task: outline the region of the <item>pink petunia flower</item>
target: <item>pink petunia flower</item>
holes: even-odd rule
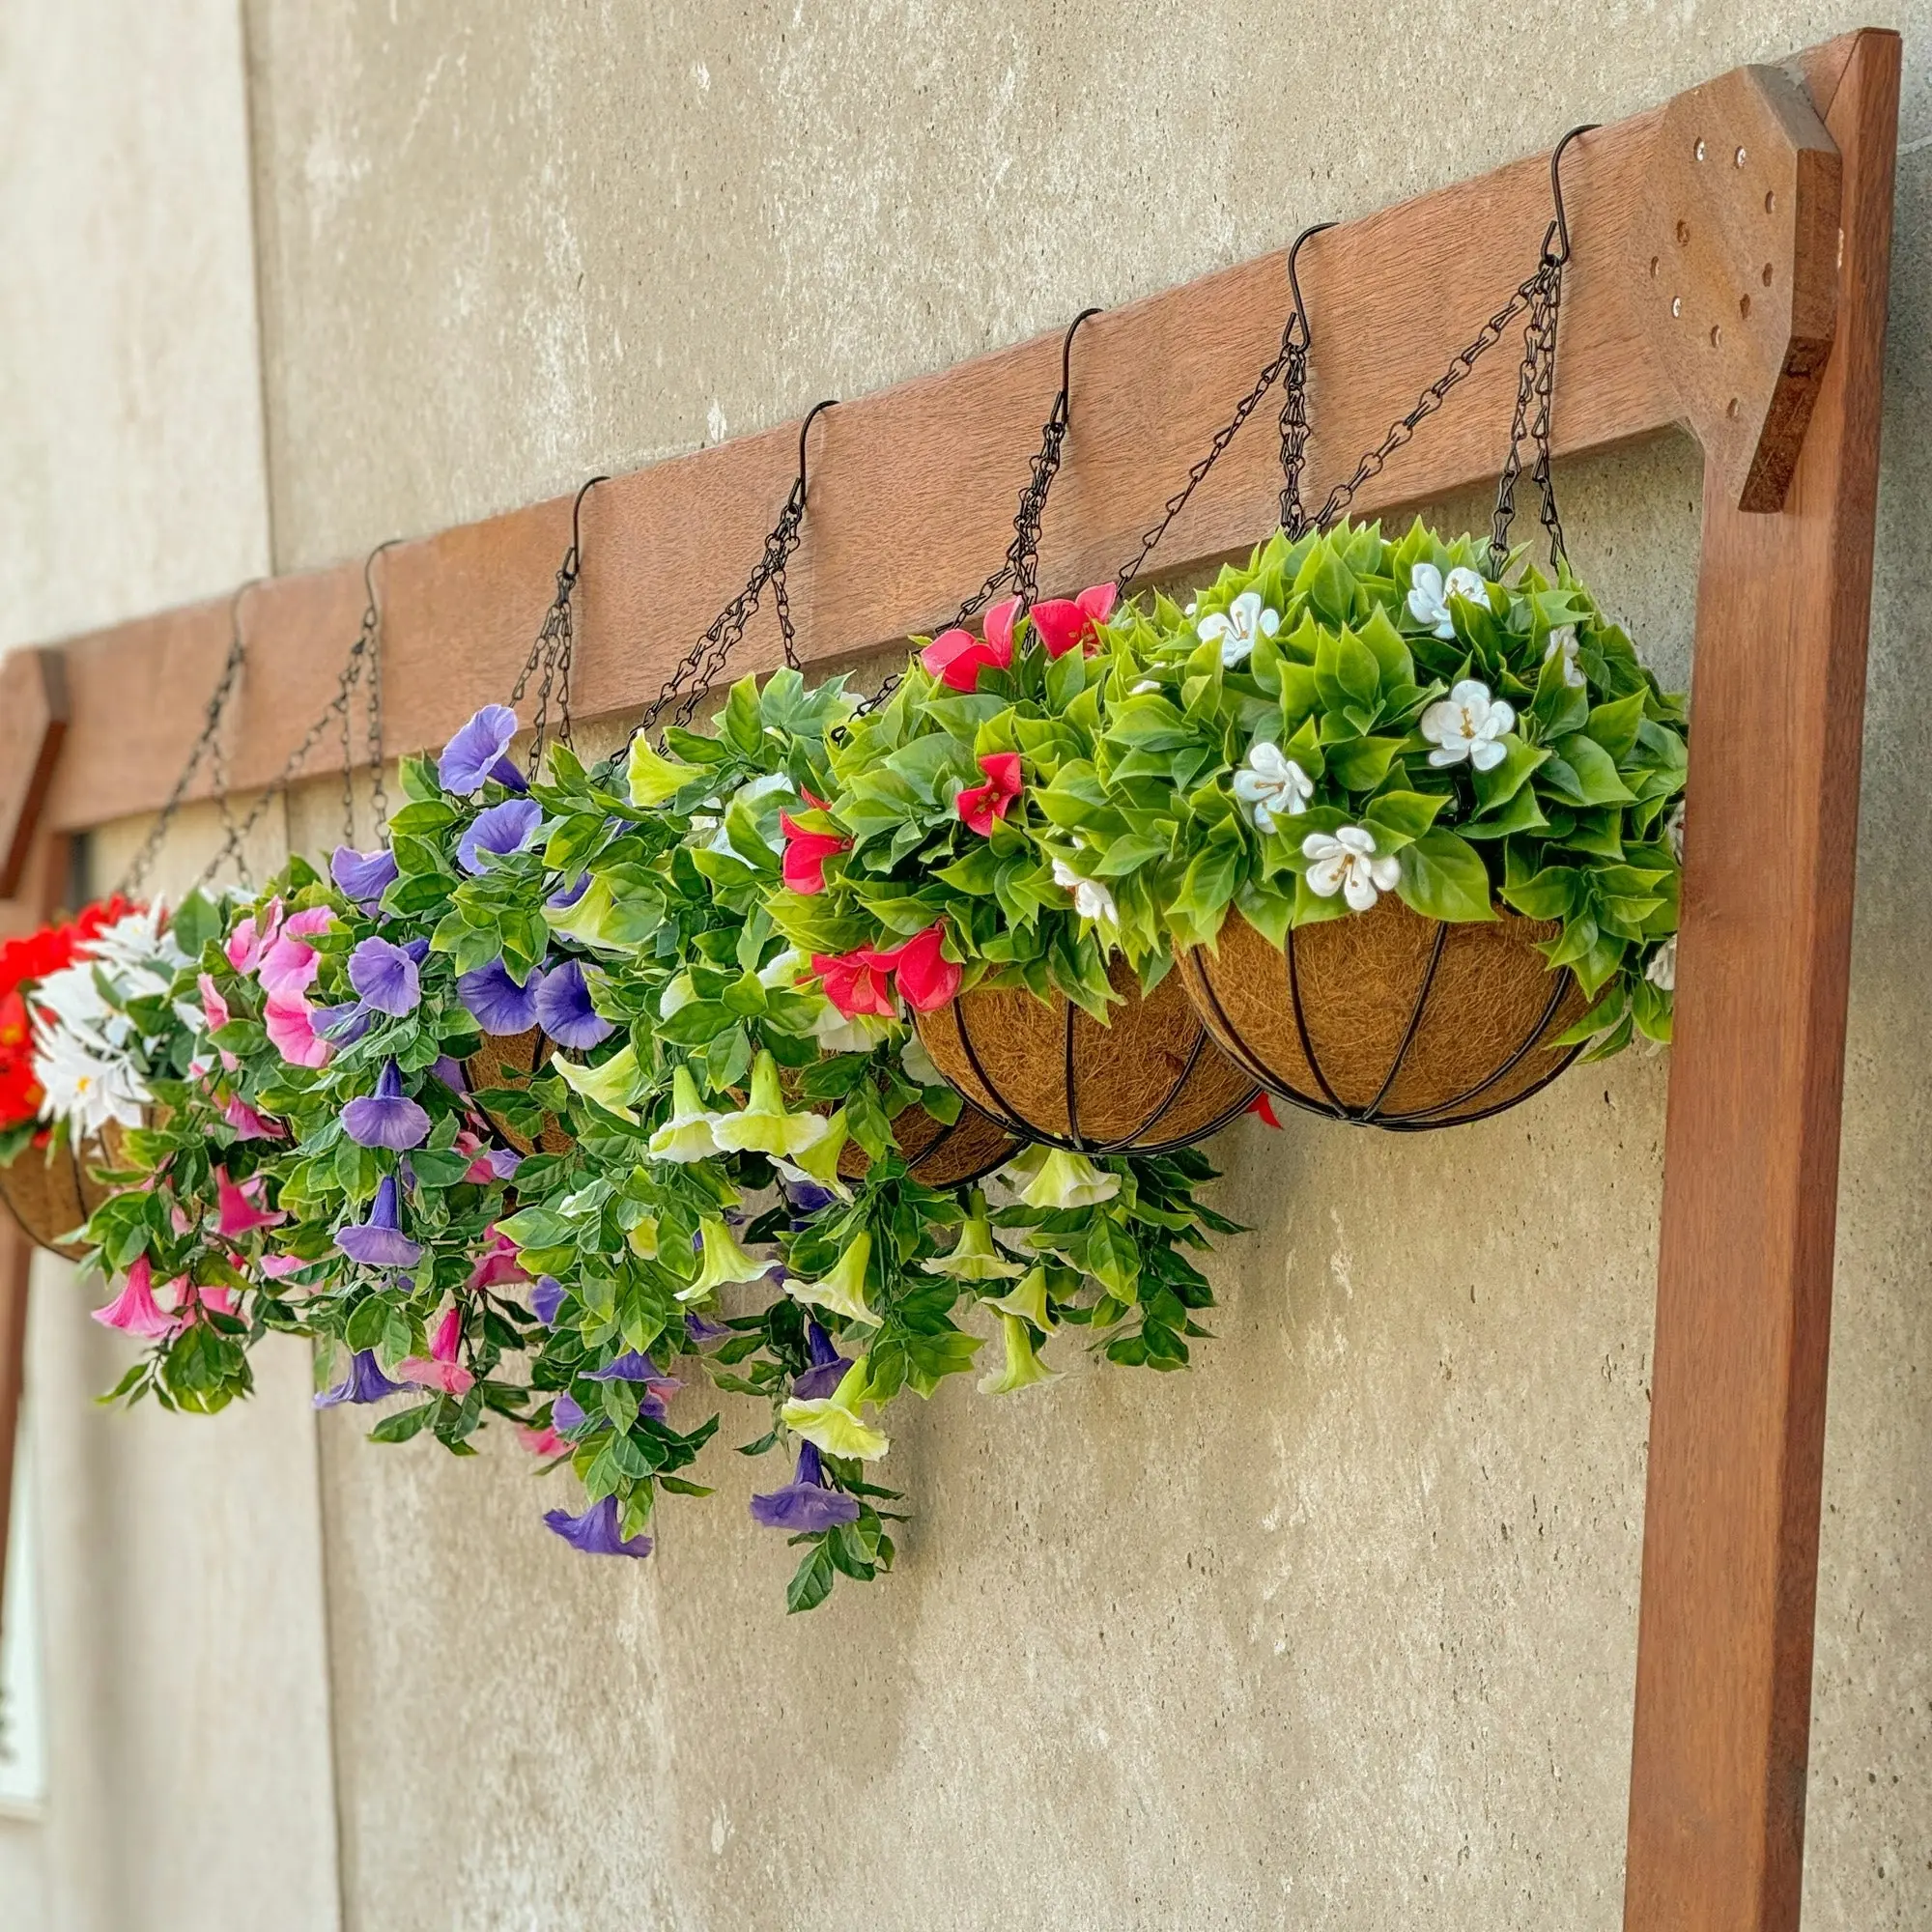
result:
[[[264,1183],[262,1176],[252,1177],[248,1181],[238,1185],[223,1167],[213,1170],[217,1192],[217,1233],[224,1239],[234,1240],[250,1232],[279,1225],[288,1219],[287,1210],[265,1210],[260,1204]]]
[[[243,1139],[281,1139],[287,1137],[287,1131],[283,1126],[258,1112],[239,1095],[232,1095],[224,1108],[223,1120]]]
[[[553,1425],[540,1428],[527,1425],[518,1425],[516,1435],[525,1447],[539,1458],[548,1459],[571,1454],[573,1445],[558,1434]]]
[[[93,1321],[145,1340],[159,1340],[173,1333],[179,1324],[176,1318],[162,1311],[155,1298],[151,1261],[143,1254],[130,1266],[121,1293],[111,1302],[91,1312]]]
[[[445,1313],[431,1340],[431,1351],[429,1357],[409,1357],[399,1364],[395,1373],[402,1380],[460,1397],[473,1385],[475,1376],[457,1362],[463,1325],[460,1310],[453,1304]]]
[[[264,1019],[269,1039],[290,1064],[318,1068],[327,1063],[330,1051],[329,1044],[314,1032],[312,1009],[298,995],[289,1004],[271,997],[265,1009]]]
[[[488,1243],[479,1256],[466,1284],[468,1290],[474,1292],[508,1284],[526,1284],[530,1278],[520,1264],[519,1251],[513,1242],[493,1226],[488,1232]]]
[[[264,955],[279,934],[281,923],[281,901],[277,898],[270,901],[259,920],[252,914],[240,921],[226,942],[224,952],[235,971],[251,974],[258,968]]]

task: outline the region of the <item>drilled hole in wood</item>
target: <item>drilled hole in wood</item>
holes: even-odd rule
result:
[[[1682,311],[1682,298],[1673,298],[1671,303],[1671,312],[1674,317],[1681,317]]]
[[[1680,245],[1688,245],[1690,239],[1690,230],[1687,222],[1680,219],[1676,224],[1675,230],[1676,238]]]
[[[1741,319],[1748,319],[1751,309],[1751,298],[1747,294],[1740,297],[1739,309]]]
[[[1651,278],[1655,279],[1659,273],[1660,258],[1655,256],[1650,259],[1649,271]]]
[[[1740,168],[1745,166],[1747,158],[1747,151],[1742,145],[1735,150],[1734,164]]]
[[[1774,276],[1774,265],[1768,262],[1764,265],[1761,274],[1762,283],[1767,287],[1771,286]]]
[[[1698,138],[1694,145],[1694,157],[1701,162],[1707,157],[1707,146],[1703,138]]]
[[[1776,210],[1776,196],[1775,191],[1767,191],[1763,201],[1766,213],[1773,213]]]
[[[1739,400],[1734,397],[1729,400],[1726,407],[1726,413],[1727,417],[1734,419],[1738,416],[1740,407]]]
[[[1709,342],[1714,348],[1719,346],[1721,339],[1721,328],[1719,325],[1713,325],[1709,332]]]

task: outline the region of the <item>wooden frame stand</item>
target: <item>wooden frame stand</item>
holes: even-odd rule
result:
[[[1631,1932],[1787,1932],[1799,1919],[1837,1155],[1899,66],[1897,36],[1868,29],[1776,67],[1744,69],[1573,143],[1562,166],[1571,237],[1552,432],[1559,458],[1690,425],[1707,459],[1688,836],[1659,1275],[1626,1897]],[[939,623],[1003,550],[1013,497],[1060,373],[1060,332],[838,408],[815,427],[810,507],[788,582],[808,658],[822,671]],[[1347,474],[1533,269],[1549,212],[1549,164],[1539,156],[1317,236],[1298,264],[1312,327],[1310,501]],[[1288,298],[1279,253],[1093,319],[1074,351],[1070,441],[1043,535],[1041,581],[1052,592],[1109,578],[1277,345]],[[741,580],[791,481],[798,429],[790,425],[600,484],[584,502],[578,717],[636,715]],[[381,563],[389,753],[439,743],[476,706],[506,692],[540,618],[571,521],[568,497],[388,550]],[[71,724],[57,767],[0,771],[0,816],[42,796],[53,834],[157,808],[194,734],[231,637],[226,599],[71,641],[65,654]],[[249,598],[249,662],[233,726],[235,789],[264,784],[327,700],[363,605],[360,563],[265,584]],[[1357,515],[1428,500],[1496,475],[1516,380],[1514,344],[1486,358],[1354,501]],[[1265,435],[1238,438],[1164,540],[1162,565],[1179,571],[1243,550],[1273,526],[1278,475]],[[46,729],[0,717],[5,745],[45,742]],[[753,639],[736,670],[770,668],[776,650]],[[0,858],[17,847],[17,810],[0,830]],[[32,682],[16,657],[0,692]]]

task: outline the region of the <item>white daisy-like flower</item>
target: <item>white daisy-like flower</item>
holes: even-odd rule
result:
[[[1313,797],[1314,783],[1298,762],[1288,757],[1277,744],[1258,740],[1250,749],[1243,766],[1234,775],[1233,787],[1236,798],[1249,808],[1256,826],[1264,833],[1276,832],[1280,818],[1301,814]]]
[[[1478,771],[1489,771],[1506,759],[1508,748],[1502,741],[1517,721],[1514,709],[1507,701],[1493,698],[1487,685],[1469,678],[1454,685],[1448,698],[1435,703],[1424,712],[1420,724],[1421,734],[1438,748],[1428,754],[1431,765],[1442,769],[1466,760]]]
[[[1674,992],[1676,968],[1677,935],[1672,934],[1661,943],[1653,952],[1645,968],[1645,979],[1663,991]]]
[[[1222,667],[1235,668],[1250,656],[1259,638],[1274,636],[1280,626],[1280,613],[1264,606],[1259,593],[1250,589],[1236,597],[1225,612],[1213,613],[1198,620],[1197,633],[1203,641],[1219,641]]]
[[[1077,915],[1089,920],[1118,923],[1118,909],[1108,890],[1100,883],[1077,873],[1065,860],[1057,857],[1052,860],[1052,872],[1055,883],[1071,893]]]
[[[90,1053],[83,1038],[61,1029],[47,1029],[38,1037],[34,1063],[35,1075],[44,1092],[40,1117],[49,1122],[68,1121],[79,1139],[98,1137],[111,1121],[129,1128],[141,1126],[152,1094],[128,1060],[119,1053]]]
[[[1571,625],[1552,631],[1547,644],[1544,659],[1546,663],[1561,652],[1561,677],[1566,686],[1575,689],[1585,688],[1587,679],[1577,660],[1578,646],[1575,626]]]
[[[1394,890],[1400,877],[1399,861],[1392,855],[1378,856],[1375,836],[1364,826],[1343,826],[1335,834],[1312,833],[1303,840],[1302,853],[1312,862],[1305,875],[1310,890],[1320,897],[1330,897],[1340,892],[1352,911],[1364,912],[1373,908],[1380,893]]]
[[[1446,639],[1454,637],[1454,626],[1448,599],[1456,595],[1474,603],[1487,605],[1487,589],[1479,573],[1465,566],[1453,567],[1445,577],[1434,563],[1420,562],[1413,566],[1406,605],[1414,618],[1431,626],[1435,636]]]

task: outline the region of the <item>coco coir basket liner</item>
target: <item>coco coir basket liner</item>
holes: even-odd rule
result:
[[[1219,936],[1218,952],[1199,948],[1182,956],[1178,973],[1217,1041],[1247,1072],[1291,1102],[1344,1121],[1408,1131],[1480,1120],[1525,1099],[1561,1073],[1581,1049],[1553,1043],[1587,1009],[1588,1000],[1569,970],[1550,971],[1536,944],[1555,938],[1560,926],[1503,912],[1493,923],[1445,923],[1419,916],[1392,895],[1369,911],[1293,929],[1284,950],[1234,914]]]
[[[109,1123],[107,1144],[93,1140],[83,1142],[77,1151],[66,1139],[43,1148],[25,1147],[11,1164],[0,1168],[0,1193],[22,1229],[38,1245],[70,1260],[78,1260],[87,1251],[81,1244],[58,1238],[76,1233],[111,1191],[93,1178],[92,1169],[114,1165],[119,1129]]]
[[[465,1073],[473,1097],[504,1143],[521,1155],[566,1152],[574,1143],[554,1117],[546,1116],[539,1134],[534,1140],[509,1123],[505,1118],[491,1108],[483,1094],[490,1088],[526,1089],[531,1078],[551,1058],[551,1041],[538,1028],[514,1036],[483,1035],[481,1047],[465,1061]]]

